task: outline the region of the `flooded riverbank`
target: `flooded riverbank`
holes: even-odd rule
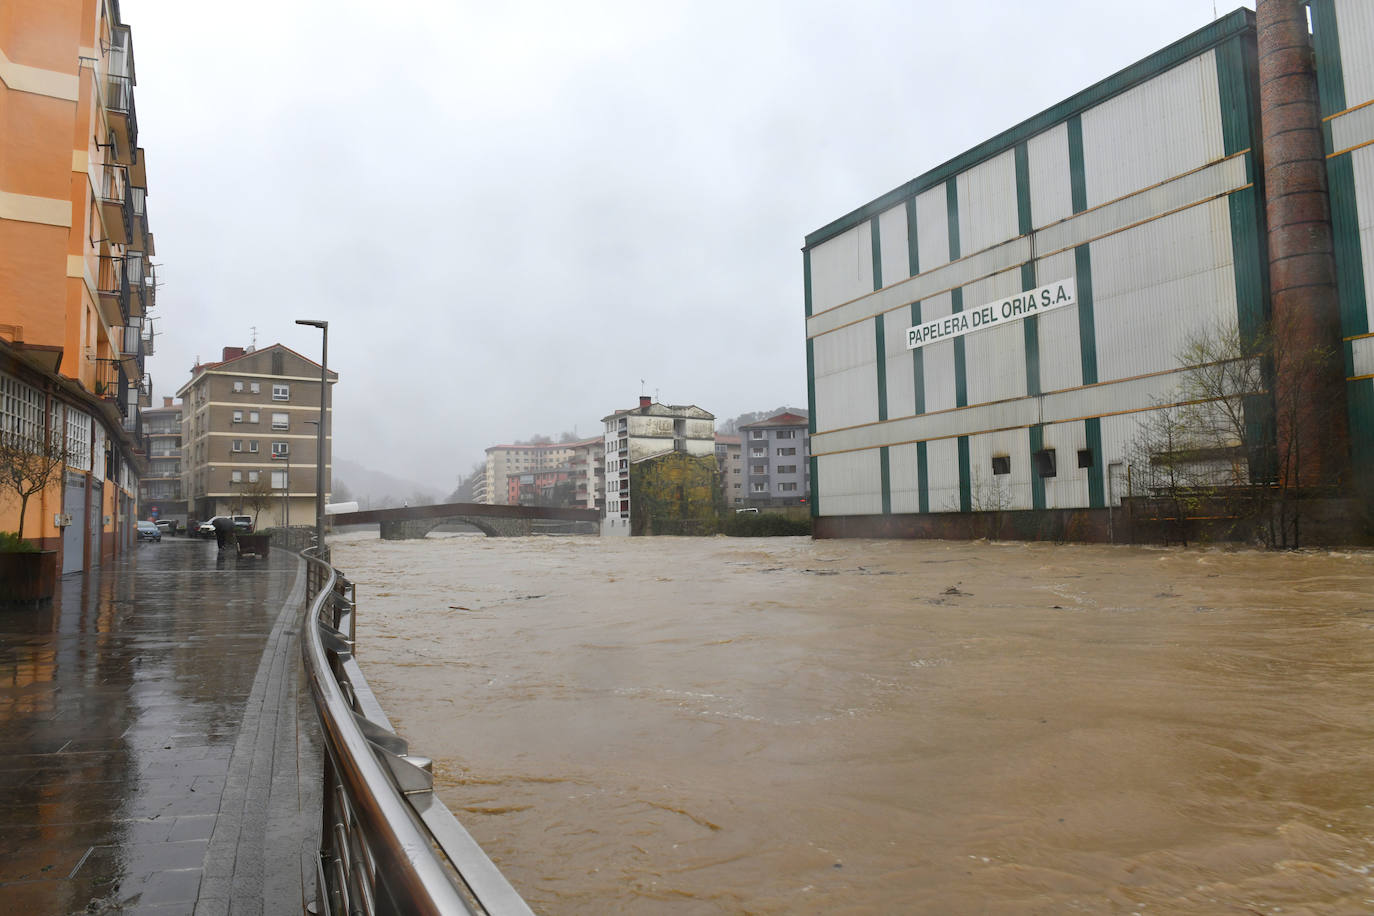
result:
[[[545,914],[660,913],[1366,913],[1374,910],[1374,611],[1369,554],[1186,551],[1110,546],[763,539],[440,538],[388,543],[359,533],[335,540],[335,562],[360,584],[360,663],[399,730],[435,760],[441,795],[536,910]]]

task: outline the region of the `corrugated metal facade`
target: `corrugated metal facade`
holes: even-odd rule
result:
[[[1328,172],[1346,363],[1348,404],[1353,464],[1358,474],[1374,475],[1374,333],[1374,236],[1374,52],[1374,5],[1364,0],[1313,0],[1311,6],[1322,114],[1328,124]]]
[[[1238,322],[1237,264],[1242,257],[1265,264],[1261,232],[1233,232],[1232,195],[1252,195],[1255,93],[1237,62],[1254,42],[1253,13],[1240,10],[825,227],[807,238],[809,361],[818,516],[1101,507],[1120,495],[1121,462],[1141,416],[1172,392],[1178,381],[1177,353],[1190,332]],[[907,328],[1063,280],[1075,280],[1078,304],[908,350]],[[1054,474],[1036,473],[1035,451],[1054,450]],[[1223,84],[1244,110],[1223,111]],[[1245,141],[1237,144],[1226,126],[1240,119]]]

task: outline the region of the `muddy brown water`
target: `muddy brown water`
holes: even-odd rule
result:
[[[398,543],[353,533],[334,540],[336,563],[359,583],[359,658],[374,690],[415,751],[435,757],[439,793],[536,911],[543,914],[892,913],[1353,914],[1374,912],[1374,555],[988,543],[654,538],[641,539],[441,537]]]

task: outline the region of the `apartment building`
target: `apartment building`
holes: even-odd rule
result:
[[[99,564],[134,544],[135,499],[143,469],[139,414],[151,391],[143,363],[153,341],[149,324],[156,292],[149,260],[155,251],[146,208],[147,184],[144,152],[139,146],[132,37],[115,0],[46,0],[0,5],[0,284],[0,421],[9,445],[56,458],[59,472],[21,507],[18,499],[0,501],[0,529],[15,530],[42,547],[59,551],[60,571],[72,572]]]
[[[808,500],[810,493],[809,461],[810,445],[807,416],[789,412],[783,412],[767,419],[740,427],[742,461],[746,469],[743,505],[760,507],[804,505]]]
[[[148,467],[140,482],[138,514],[140,518],[174,522],[179,527],[184,527],[189,519],[187,502],[183,496],[181,464],[182,408],[173,397],[164,397],[162,407],[151,407],[142,411],[145,445]]]
[[[193,519],[204,520],[216,515],[247,514],[256,516],[258,527],[314,524],[316,508],[317,432],[321,395],[320,364],[276,343],[263,349],[224,347],[221,362],[195,365],[191,378],[178,392],[184,403],[182,425],[183,488]],[[332,413],[326,415],[324,475],[327,502],[332,471]],[[328,384],[337,384],[337,372],[329,371]]]
[[[715,434],[715,452],[720,480],[722,503],[726,508],[738,508],[744,506],[743,471],[743,463],[741,459],[741,437],[737,435]]]
[[[694,473],[688,470],[692,462],[683,462],[683,468],[671,474],[672,484],[680,490],[679,506],[690,501],[689,493],[703,475],[712,482],[706,499],[713,514],[715,499],[715,452],[714,415],[696,406],[659,404],[641,395],[638,407],[616,412],[603,418],[605,466],[604,478],[605,512],[602,521],[602,535],[625,535],[651,532],[653,520],[649,505],[661,501],[661,481],[647,482],[637,494],[634,483],[636,476],[643,478],[649,469],[642,466],[638,476],[634,467],[670,456],[702,460]],[[660,512],[660,523],[667,521]]]
[[[573,485],[573,498],[575,507],[600,509],[604,507],[604,439],[598,437],[572,443],[573,455],[569,463]]]
[[[541,443],[530,444],[497,445],[485,449],[486,459],[486,470],[482,502],[489,504],[512,504],[510,477],[567,467],[572,459],[575,443]]]

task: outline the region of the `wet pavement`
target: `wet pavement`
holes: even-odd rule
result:
[[[0,913],[45,914],[92,913],[299,914],[312,882],[319,821],[319,748],[296,636],[304,585],[297,556],[280,550],[260,560],[219,555],[213,541],[166,538],[160,543],[141,543],[125,557],[89,574],[64,577],[50,606],[0,607],[0,887]]]

